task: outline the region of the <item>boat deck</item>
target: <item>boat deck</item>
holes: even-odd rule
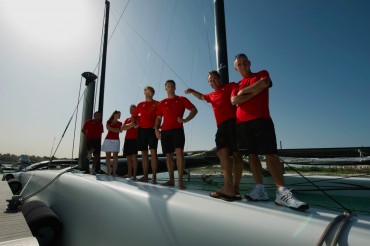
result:
[[[15,245],[30,246],[39,245],[37,240],[32,234],[28,226],[22,213],[21,212],[15,213],[6,213],[7,206],[8,202],[5,200],[12,199],[12,193],[6,181],[1,181],[2,177],[1,175],[0,184],[0,229],[0,246],[9,245]]]

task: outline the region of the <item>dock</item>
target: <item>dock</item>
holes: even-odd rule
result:
[[[5,200],[11,199],[13,195],[7,181],[2,181],[2,176],[1,174],[0,183],[0,211],[1,209],[0,218],[0,246],[34,246],[39,245],[38,241],[32,234],[27,224],[22,212],[14,213],[6,213],[8,202]]]

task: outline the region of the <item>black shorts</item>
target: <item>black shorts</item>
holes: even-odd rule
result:
[[[262,119],[257,119],[240,123],[236,126],[237,132],[238,147],[241,149],[245,149],[248,154],[259,154],[263,155],[268,154],[277,154],[277,148],[275,131],[273,121],[270,119],[260,118]]]
[[[158,145],[158,139],[156,138],[155,131],[153,128],[140,128],[139,126],[138,131],[138,150],[143,151],[147,151],[149,145],[149,149],[157,149]]]
[[[125,156],[133,155],[137,155],[138,153],[138,144],[137,139],[126,139],[124,142],[123,150],[123,154],[127,155]]]
[[[161,140],[162,150],[164,154],[171,153],[172,153],[178,148],[184,149],[185,141],[185,137],[184,130],[181,126],[181,128],[167,130],[161,132]]]
[[[235,118],[224,121],[219,125],[218,126],[217,131],[215,137],[215,139],[217,150],[225,148],[229,148],[229,153],[231,154],[237,150],[236,129],[236,120]]]
[[[90,139],[86,141],[87,150],[90,151],[88,150],[94,149],[94,154],[100,154],[101,150],[101,139]]]

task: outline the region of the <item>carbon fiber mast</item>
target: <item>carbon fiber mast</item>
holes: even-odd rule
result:
[[[106,0],[105,3],[106,7],[105,14],[105,19],[104,38],[103,45],[102,64],[101,70],[100,85],[99,104],[98,110],[101,114],[103,120],[103,114],[104,94],[105,83],[106,63],[107,49],[108,37],[109,17],[110,6],[110,2]]]
[[[99,105],[98,110],[101,114],[103,119],[104,90],[105,86],[106,61],[107,53],[108,34],[109,20],[110,2],[106,0],[105,3],[105,23],[104,32],[103,47],[101,71],[100,82]],[[87,89],[85,95],[84,102],[82,122],[81,121],[82,127],[86,120],[91,119],[93,114],[94,101],[95,81],[97,77],[94,73],[86,72],[81,75],[86,79],[86,83]],[[79,158],[79,162],[78,166],[80,170],[89,172],[89,163],[87,159],[86,139],[84,134],[81,134],[80,137]]]
[[[226,35],[224,5],[224,1],[222,0],[214,0],[214,7],[215,11],[214,15],[215,23],[216,47],[217,65],[217,69],[220,75],[222,84],[225,84],[229,82],[228,66],[227,49],[227,44]]]

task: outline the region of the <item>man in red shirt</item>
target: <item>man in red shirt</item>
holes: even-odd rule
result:
[[[92,154],[93,156],[93,167],[90,172],[91,174],[95,174],[97,170],[96,169],[100,159],[101,145],[101,136],[104,130],[103,131],[103,126],[101,120],[101,113],[99,112],[95,112],[94,114],[94,118],[86,121],[83,126],[82,130],[81,130],[84,135],[85,133],[88,154],[88,158],[90,161]]]
[[[277,187],[275,203],[279,205],[288,207],[297,210],[306,210],[310,207],[305,203],[300,201],[285,187],[281,163],[277,154],[276,136],[273,122],[269,112],[269,88],[272,84],[269,73],[265,70],[255,73],[251,72],[250,68],[251,64],[248,58],[245,54],[239,54],[234,59],[234,65],[236,70],[243,77],[239,83],[239,88],[233,91],[232,104],[237,106],[236,116],[237,122],[237,131],[238,141],[241,147],[245,148],[249,156],[250,167],[257,185],[250,194],[245,195],[247,199],[253,201],[268,201],[268,195],[263,184],[262,166],[258,160],[258,155],[265,155],[267,167],[274,180]]]
[[[175,94],[176,85],[173,80],[167,80],[165,83],[165,88],[167,92],[167,98],[161,101],[157,110],[157,117],[155,127],[155,131],[157,139],[161,139],[163,153],[166,154],[166,163],[169,174],[169,181],[163,184],[165,186],[175,186],[174,179],[173,154],[176,153],[176,163],[178,171],[178,189],[186,189],[183,184],[184,162],[184,155],[183,151],[185,143],[185,136],[183,127],[183,123],[186,123],[193,119],[198,112],[195,106],[186,98]],[[190,110],[189,114],[185,119],[183,118],[185,109]],[[163,117],[163,123],[161,126],[162,119]]]
[[[156,113],[159,102],[153,99],[155,92],[154,87],[148,86],[144,88],[145,101],[139,103],[136,108],[133,112],[132,116],[133,120],[138,119],[137,123],[138,127],[138,150],[140,150],[142,154],[142,161],[143,175],[138,181],[144,182],[148,182],[148,174],[149,170],[148,163],[149,163],[148,156],[148,146],[150,151],[151,157],[152,179],[152,183],[155,184],[157,183],[156,179],[157,167],[158,160],[157,155],[158,140],[155,134],[154,127],[156,120]]]
[[[190,88],[184,91],[187,94],[191,93],[200,100],[204,100],[212,104],[217,126],[217,130],[215,138],[217,152],[224,175],[224,187],[218,191],[209,193],[211,197],[220,198],[230,201],[242,199],[239,193],[239,186],[243,168],[242,158],[240,154],[237,150],[236,135],[236,107],[232,105],[230,99],[233,88],[237,87],[237,83],[229,83],[222,85],[219,73],[216,71],[212,71],[208,73],[208,81],[210,85],[214,90],[213,92],[204,95],[196,90]],[[230,157],[231,153],[233,155],[235,163],[235,170],[234,185],[232,181],[232,161]]]
[[[132,116],[133,112],[136,108],[136,105],[131,105],[129,110],[130,110],[131,117],[127,118],[124,122],[121,129],[126,131],[125,137],[124,141],[123,152],[126,156],[127,162],[127,167],[128,173],[123,177],[127,178],[131,178],[132,180],[136,180],[137,168],[138,161],[137,159],[138,147],[137,143],[138,133],[137,126],[133,120],[132,121]]]

